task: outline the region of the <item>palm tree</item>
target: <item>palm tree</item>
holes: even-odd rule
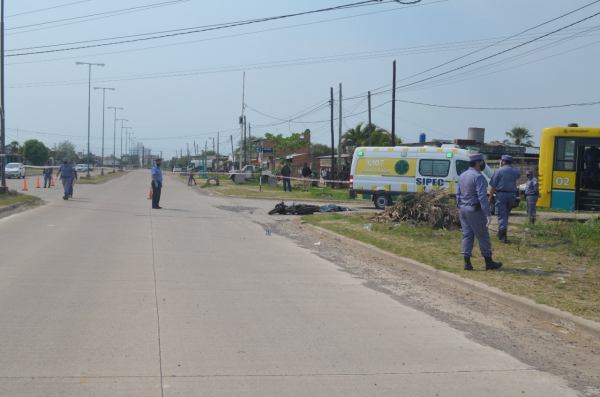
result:
[[[15,140],[15,141],[10,142],[10,144],[9,144],[12,148],[12,152],[13,154],[20,153],[21,148],[19,142]]]
[[[505,132],[505,134],[509,139],[505,140],[505,143],[511,143],[516,145],[529,146],[533,146],[533,141],[531,141],[532,136],[527,128],[523,124],[523,126],[516,125],[509,131]]]
[[[373,124],[364,126],[363,121],[354,128],[348,129],[342,136],[342,147],[351,146],[357,147],[360,146],[365,146],[369,145],[369,128],[371,131],[371,146],[391,146],[391,134],[385,129]],[[397,143],[400,143],[399,138]]]

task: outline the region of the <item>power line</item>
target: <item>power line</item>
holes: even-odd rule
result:
[[[262,18],[251,20],[189,28],[179,29],[167,31],[132,35],[67,43],[38,46],[7,50],[7,52],[56,47],[96,42],[101,41],[118,40],[128,38],[137,37],[139,38],[108,43],[95,44],[91,45],[49,50],[7,55],[5,56],[21,56],[45,53],[66,51],[120,44],[164,38],[230,28],[264,22],[283,19],[312,14],[353,8],[361,6],[389,3],[394,1],[390,0],[381,2],[378,0],[367,0],[361,2],[298,13]],[[159,36],[145,37],[140,36],[158,35]]]
[[[7,18],[28,14],[35,13],[52,9],[64,7],[68,6],[87,2],[92,1],[90,0],[81,0],[83,1],[79,1],[51,7],[35,10],[30,11],[11,15],[7,16],[4,17]]]
[[[121,15],[148,10],[152,9],[181,3],[190,1],[192,0],[175,0],[170,2],[159,3],[136,7],[118,10],[105,12],[70,18],[27,25],[26,25],[4,29],[7,30],[23,29],[25,28],[52,24],[65,21],[69,21],[86,18],[91,18],[82,21],[78,21],[40,28],[5,34],[8,35],[12,35],[25,33],[54,28],[76,24],[95,20],[108,18]],[[93,19],[96,16],[101,16]]]
[[[413,5],[409,7],[402,7],[385,10],[359,14],[348,16],[328,19],[312,22],[292,25],[255,31],[216,37],[204,39],[187,41],[183,42],[161,45],[137,48],[119,51],[112,51],[86,55],[89,57],[94,56],[117,54],[141,51],[174,46],[224,39],[275,31],[314,25],[364,16],[377,14],[404,10],[409,8],[432,5],[449,1],[450,0],[438,0],[424,4]],[[34,63],[58,61],[60,60],[80,58],[79,54],[78,56],[54,58],[50,59],[32,61],[8,63],[4,65],[14,65]]]
[[[544,106],[528,107],[471,107],[459,106],[441,105],[408,101],[402,100],[396,100],[396,102],[432,107],[441,108],[455,109],[468,110],[478,110],[501,111],[511,111],[534,110],[560,108],[580,106],[591,106],[600,104],[600,101],[593,102],[577,103],[557,105]]]

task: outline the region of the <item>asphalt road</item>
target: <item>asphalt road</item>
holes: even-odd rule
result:
[[[343,271],[339,266],[276,234],[268,236],[262,226],[243,213],[226,209],[236,200],[200,195],[177,180],[166,178],[160,210],[150,210],[148,172],[135,172],[101,185],[76,186],[75,199],[63,202],[59,188],[31,190],[48,202],[44,206],[0,220],[0,396],[459,396],[576,396],[563,379],[526,365],[505,352],[475,342],[460,331],[420,311],[415,310],[366,285],[363,280]]]

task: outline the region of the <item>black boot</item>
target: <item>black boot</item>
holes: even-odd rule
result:
[[[493,261],[492,257],[485,257],[486,268],[486,272],[488,270],[494,270],[498,269],[502,266],[502,262],[497,262]]]
[[[534,225],[536,220],[536,218],[534,217],[530,217],[532,218],[529,218],[531,224]]]
[[[464,257],[464,269],[465,271],[469,271],[473,270],[472,263],[471,265],[470,257]]]
[[[506,244],[508,243],[507,236],[507,231],[501,231],[503,232],[499,232],[499,239],[501,243]]]

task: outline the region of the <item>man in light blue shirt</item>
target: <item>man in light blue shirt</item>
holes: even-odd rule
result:
[[[486,270],[493,270],[498,269],[502,266],[502,262],[494,262],[492,258],[492,250],[488,227],[491,221],[491,212],[487,197],[487,182],[481,171],[486,167],[483,155],[479,154],[469,156],[469,162],[470,168],[459,176],[458,186],[456,196],[457,204],[460,210],[460,219],[463,232],[462,249],[462,254],[464,258],[464,270],[474,270],[470,260],[472,253],[475,238],[477,238],[482,255],[485,259],[486,266]]]
[[[535,223],[536,218],[537,216],[536,211],[536,207],[539,196],[539,184],[538,179],[534,177],[532,170],[527,170],[526,173],[528,180],[526,184],[525,196],[526,202],[526,208],[529,219],[531,223]]]
[[[162,209],[159,205],[161,194],[163,177],[162,172],[160,168],[162,164],[162,158],[158,158],[154,160],[156,165],[151,169],[152,183],[152,190],[153,194],[152,201],[152,209]]]
[[[507,155],[503,155],[501,159],[502,161],[502,167],[494,172],[494,174],[490,181],[490,187],[489,200],[490,206],[494,201],[494,195],[496,195],[495,204],[496,214],[498,218],[498,238],[503,243],[508,243],[507,236],[509,214],[513,207],[518,192],[517,185],[517,180],[522,176],[519,170],[512,167],[512,156]]]

